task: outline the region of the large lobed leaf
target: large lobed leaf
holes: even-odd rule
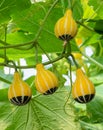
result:
[[[31,5],[26,6],[26,4],[23,0],[21,3],[16,1],[14,3],[16,4],[16,2],[18,3],[15,8],[16,11],[15,10],[13,14],[12,11],[13,10],[15,9],[9,8],[10,12],[10,17],[11,15],[12,22],[10,22],[8,27],[7,42],[8,43],[11,45],[16,45],[25,43],[30,42],[36,39],[37,37],[37,40],[43,49],[47,52],[61,52],[63,48],[62,45],[63,45],[63,41],[62,41],[55,36],[54,31],[54,27],[56,22],[59,18],[63,16],[63,13],[60,0],[59,2],[58,0],[58,5],[53,8],[45,22],[40,34],[38,36],[38,32],[39,32],[45,17],[47,13],[54,1],[45,3],[41,2]],[[8,47],[7,52],[8,57],[14,59],[14,54],[16,54],[15,57],[16,58],[30,57],[34,55],[34,49],[28,50],[28,48],[31,44],[27,46],[22,47],[26,50],[17,50],[17,48],[15,52],[14,48],[10,49]],[[82,17],[82,13],[77,17],[77,13],[78,15],[80,12],[75,9],[73,15],[74,13],[75,18],[80,18],[81,15]],[[24,3],[24,8],[20,10],[18,6],[18,4],[19,6],[23,1]],[[72,49],[73,51],[77,50],[77,47],[75,47],[75,43],[73,44],[72,45]],[[38,51],[38,52],[42,52],[40,48]],[[80,7],[80,0],[78,3]],[[74,6],[76,6],[75,2],[74,1]],[[3,56],[3,52],[0,52],[2,54]],[[82,8],[79,9],[82,10]],[[1,44],[0,46],[2,46]],[[76,13],[76,16],[75,15]],[[3,41],[3,38],[2,39]]]
[[[89,5],[92,6],[93,6],[93,8],[97,14],[99,18],[103,19],[103,10],[102,12],[103,8],[103,1],[101,0],[89,0]]]
[[[102,130],[103,128],[103,108],[102,110],[103,106],[103,100],[102,102],[103,98],[103,92],[102,94],[103,84],[99,85],[96,87],[96,94],[93,100],[89,103],[87,103],[86,108],[84,112],[84,113],[83,115],[83,110],[81,109],[82,113],[81,115],[79,112],[79,116],[78,114],[80,120],[81,126],[83,129],[98,130]],[[83,108],[82,107],[83,105],[81,104],[80,108]]]
[[[12,0],[14,1],[10,0],[9,1],[7,0],[0,0],[0,14],[1,20],[0,18],[0,23],[3,23],[4,21],[4,23],[9,20],[11,19],[11,15],[14,14],[16,13],[14,12],[19,12],[26,9],[30,7],[31,4],[29,0],[23,0],[17,1],[19,0]]]
[[[41,95],[40,95],[33,97],[29,104],[20,107],[16,107],[10,104],[9,102],[1,103],[0,108],[0,129],[5,130],[30,130],[28,129],[33,130],[69,130],[67,129],[74,130],[80,130],[80,128],[77,122],[74,121],[74,117],[73,110],[70,105],[66,108],[69,114],[66,114],[64,111],[65,98],[67,98],[68,93],[64,90],[66,89],[63,89],[58,91],[54,94],[49,96]]]

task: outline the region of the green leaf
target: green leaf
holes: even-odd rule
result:
[[[90,58],[83,57],[83,61],[86,65],[86,70],[89,75],[94,75],[91,79],[96,87],[96,95],[94,99],[89,103],[87,105],[83,104],[76,103],[74,108],[74,103],[69,98],[64,111],[64,106],[70,93],[69,92],[71,87],[64,86],[65,80],[63,77],[64,72],[67,76],[70,68],[69,64],[65,58],[57,62],[49,69],[53,71],[58,76],[59,82],[59,86],[58,90],[54,94],[46,96],[38,93],[36,89],[34,84],[35,76],[33,75],[29,77],[24,81],[28,83],[32,90],[32,99],[27,105],[19,107],[15,106],[9,102],[8,97],[8,89],[9,85],[12,81],[12,75],[5,75],[2,70],[0,73],[0,129],[1,130],[48,130],[102,130],[103,128],[103,108],[103,93],[102,88],[103,84],[102,71],[101,72],[102,65],[98,64],[98,68],[95,68],[96,64],[95,59],[99,63],[103,64],[103,56],[102,36],[101,38],[102,30],[103,8],[103,1],[101,0],[96,1],[96,0],[83,1],[79,0],[72,0],[71,4],[73,11],[73,15],[74,19],[82,23],[78,27],[78,33],[76,38],[81,38],[83,41],[83,49],[80,51],[85,51],[85,47],[89,45],[95,50],[92,56],[94,60]],[[9,60],[17,61],[21,59],[19,58],[23,58],[27,61],[27,66],[36,64],[35,57],[37,54],[36,52],[38,51],[38,56],[39,62],[43,62],[41,58],[44,52],[49,53],[53,61],[60,55],[63,50],[63,42],[55,36],[54,32],[54,28],[57,20],[63,16],[66,9],[70,6],[68,0],[58,0],[56,5],[51,9],[55,1],[56,0],[45,0],[45,2],[34,2],[34,4],[31,4],[30,0],[13,0],[1,0],[0,3],[0,66],[0,70],[4,69],[3,65],[7,66],[5,60],[6,55]],[[71,52],[80,52],[75,42],[75,39],[70,41],[71,47]],[[35,39],[39,43],[38,50],[35,50]],[[26,69],[27,76],[32,72]],[[5,27],[7,24],[7,34],[5,34]],[[70,53],[70,47],[67,52]],[[75,74],[74,69],[73,70],[73,74]],[[87,29],[91,27],[93,29]],[[96,31],[90,31],[94,29]],[[90,71],[93,74],[89,74]],[[4,42],[6,40],[7,44]],[[23,46],[18,46],[22,44]],[[81,128],[79,127],[81,123]],[[5,49],[5,45],[7,48]],[[22,70],[19,71],[23,72]]]
[[[7,42],[11,44],[9,45],[15,45],[23,43],[26,43],[34,40],[36,36],[37,35],[43,20],[50,5],[46,4],[46,5],[42,2],[40,3],[39,3],[32,5],[30,9],[28,11],[27,9],[23,11],[20,13],[15,13],[12,17],[13,20],[11,21],[14,22],[10,25],[9,29],[9,33],[7,35]],[[38,41],[40,45],[43,49],[44,51],[49,52],[61,52],[63,48],[62,45],[63,45],[63,41],[59,40],[54,34],[54,27],[57,20],[61,17],[61,13],[60,10],[63,9],[57,6],[51,12],[44,25],[42,32],[41,31],[39,38],[38,36]],[[28,43],[28,47],[27,46],[23,47],[25,50],[19,50],[15,51],[13,47],[13,49],[8,49],[7,53],[10,58],[13,59],[14,57],[12,54],[15,54],[15,56],[16,59],[25,57],[29,57],[33,56],[34,53],[35,52],[27,49],[26,48],[30,47]],[[74,44],[72,47],[73,52],[75,50],[77,50],[77,48]],[[41,49],[37,50],[41,53],[42,51]],[[57,14],[57,17],[55,17],[55,14]],[[21,55],[22,53],[22,57]]]
[[[39,3],[32,5],[30,9],[28,10],[23,11],[20,13],[16,13],[16,15],[13,15],[13,22],[17,25],[9,28],[11,28],[11,34],[10,32],[7,36],[7,42],[13,45],[22,43],[26,43],[34,40],[36,36],[44,18],[48,9],[48,5],[45,5],[44,7],[44,3]],[[60,52],[62,49],[62,41],[56,38],[56,36],[54,34],[54,26],[56,22],[57,18],[56,16],[55,18],[55,13],[59,14],[58,15],[62,14],[58,12],[58,7],[52,11],[45,24],[42,31],[40,36],[38,37],[38,41],[42,48],[47,52]],[[22,56],[26,55],[30,56],[30,51],[28,51],[25,53],[22,51],[17,52],[17,53],[22,54]],[[8,50],[8,55],[12,58],[10,54],[12,51],[12,49],[11,48],[9,52]],[[39,48],[39,52],[41,53],[42,52]],[[16,54],[16,51],[12,53]],[[14,30],[16,31],[13,31]]]
[[[6,116],[8,116],[10,117],[5,120],[9,123],[6,126],[6,128],[4,127],[1,127],[1,125],[0,125],[0,129],[5,130],[17,129],[22,130],[28,130],[28,129],[32,130],[37,129],[35,130],[40,130],[44,129],[47,130],[51,129],[60,130],[62,129],[67,130],[69,129],[76,130],[74,129],[79,130],[80,128],[77,122],[74,122],[74,117],[72,112],[73,112],[70,105],[67,108],[68,112],[71,116],[65,113],[63,108],[65,101],[65,97],[66,97],[68,93],[67,94],[65,90],[60,90],[62,91],[57,91],[55,94],[47,96],[43,95],[37,96],[33,98],[32,99],[29,104],[26,105],[21,107],[16,107],[11,105],[11,108],[8,104],[9,109],[8,110],[12,109],[11,114],[7,111]],[[5,115],[5,109],[4,110],[4,113],[2,110],[2,117],[0,116],[2,120],[0,120],[1,121],[3,120],[4,124],[5,123],[4,119]],[[4,105],[4,108],[7,106],[8,103],[2,105]],[[0,112],[2,108],[2,106],[1,105]],[[71,109],[68,110],[68,109],[69,108]],[[4,118],[3,116],[4,114]]]
[[[0,102],[3,102],[4,100],[4,102],[8,100],[8,89],[6,88],[4,89],[0,89]],[[1,111],[0,110],[0,112],[1,112]]]
[[[103,56],[98,56],[100,57],[95,57],[95,60],[102,64],[103,64],[103,59],[102,61],[103,57]]]
[[[17,109],[13,109],[15,108],[11,107],[11,104],[7,101],[5,102],[0,102],[0,129],[5,130],[7,130],[5,129],[9,126],[7,125],[10,125],[10,121],[13,119],[12,116],[13,112]]]
[[[82,1],[83,9],[84,10],[83,15],[83,19],[85,19],[85,22],[89,20],[94,19],[97,15],[95,11],[93,10],[93,6],[89,6],[88,3],[88,1],[84,0],[86,1]],[[94,3],[93,1],[92,5]],[[92,24],[93,24],[93,23],[92,22]]]
[[[103,83],[103,72],[98,74],[97,74],[94,76],[93,76],[90,78],[94,84],[97,84],[95,85]]]
[[[81,1],[79,0],[78,1],[74,0],[73,3],[72,7],[73,5],[73,15],[76,20],[82,19],[83,13],[83,9],[81,3]]]
[[[80,121],[82,129],[85,130],[102,130],[103,128],[103,123],[98,123],[94,124],[83,122],[85,121]]]
[[[99,41],[101,37],[99,34],[95,34],[91,37],[88,37],[84,43],[82,44],[89,45],[94,44],[98,42],[99,42]]]
[[[30,65],[36,64],[36,57],[32,56],[33,57],[25,58],[27,64]],[[38,56],[38,61],[41,62],[42,62],[42,57],[40,56]]]
[[[97,87],[96,88],[96,96],[93,101],[87,104],[87,111],[90,117],[92,123],[96,123],[103,122],[103,117],[102,119],[103,115],[103,108],[102,110],[103,106],[103,102],[102,99],[103,101],[103,96],[102,92],[103,86],[102,88],[103,85],[103,83],[101,87],[101,85]]]
[[[35,76],[32,76],[30,77],[24,81],[27,82],[31,88],[32,94],[32,95],[36,95],[37,93],[37,91],[34,83],[35,79]]]
[[[103,8],[103,1],[101,0],[96,0],[98,1],[94,0],[89,0],[89,5],[92,6],[93,6],[93,8],[99,17],[99,18],[103,19],[103,10],[102,12]]]
[[[12,1],[12,0],[7,1],[9,0],[1,0],[0,3],[0,14],[1,20],[0,18],[0,23],[7,21],[11,19],[11,14],[14,14],[16,12],[21,12],[23,10],[28,8],[28,6],[29,8],[31,4],[29,0],[19,0],[21,1],[16,0]]]
[[[78,113],[79,118],[81,125],[82,129],[95,130],[99,129],[97,130],[102,130],[103,126],[103,116],[102,112],[103,114],[103,108],[102,110],[103,106],[103,101],[102,103],[103,98],[103,94],[102,90],[103,88],[103,84],[102,84],[98,86],[96,86],[96,94],[93,100],[90,102],[86,104],[86,109],[83,110],[83,108],[82,110],[83,104],[77,105],[80,106]]]
[[[80,37],[81,39],[81,37],[86,40],[88,37],[92,37],[95,33],[82,26],[81,25],[78,31],[77,36],[78,37]],[[90,27],[89,24],[87,24],[85,25]]]
[[[5,83],[4,85],[3,83],[0,87],[1,88],[5,88],[3,87],[9,86],[7,84],[11,84],[12,79],[12,75],[9,75],[9,76],[5,74],[4,73],[1,69],[0,72],[0,81]]]
[[[103,23],[103,20],[98,20],[95,25],[94,29],[97,33],[102,34],[103,34],[103,25],[102,27]]]

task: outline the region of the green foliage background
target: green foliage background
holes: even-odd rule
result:
[[[37,2],[31,3],[30,0],[0,0],[0,130],[64,130],[103,130],[103,66],[103,35],[102,37],[103,29],[103,0],[71,0],[73,1],[65,0],[45,0],[45,2]],[[57,20],[64,15],[64,13],[68,7],[72,7],[73,11],[73,18],[77,21],[78,25],[78,33],[76,38],[82,38],[83,44],[79,48],[74,39],[70,41],[72,52],[77,52],[81,53],[83,57],[81,67],[84,67],[86,71],[86,75],[91,79],[95,86],[96,90],[96,95],[94,99],[89,103],[85,105],[79,104],[73,101],[72,97],[68,98],[70,91],[70,86],[64,86],[65,80],[63,77],[63,74],[67,75],[70,68],[69,63],[66,59],[55,60],[61,55],[63,50],[62,41],[56,38],[54,34],[54,27]],[[26,81],[30,86],[32,90],[33,96],[31,101],[27,105],[20,107],[15,106],[9,103],[7,95],[9,86],[12,82],[13,78],[13,74],[8,74],[8,75],[4,73],[4,67],[14,68],[13,64],[8,64],[6,61],[7,59],[12,60],[17,63],[17,67],[19,71],[23,77],[23,69],[35,68],[36,62],[36,53],[35,45],[37,41],[39,45],[38,52],[38,58],[39,62],[42,62],[42,54],[48,54],[51,60],[49,62],[45,62],[45,65],[49,64],[53,62],[56,69],[55,73],[56,73],[59,78],[59,89],[53,95],[45,96],[42,95],[37,92],[34,85],[34,80],[35,76],[29,77]],[[87,47],[91,48],[93,53],[92,56],[89,57],[85,51]],[[20,58],[24,58],[28,66],[20,66]],[[76,69],[73,63],[72,65],[72,71],[75,72]],[[78,59],[75,59],[80,63]]]

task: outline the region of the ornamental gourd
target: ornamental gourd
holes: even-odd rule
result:
[[[40,63],[36,65],[37,73],[35,79],[35,84],[36,88],[38,91],[39,92],[45,95],[53,94],[57,89],[58,87],[58,80],[54,73],[50,71],[45,69],[43,65],[43,64]]]
[[[24,82],[21,78],[19,72],[16,71],[14,74],[14,78],[12,83],[9,88],[8,93],[8,97],[11,103],[15,105],[21,106],[26,104],[30,101],[32,94],[31,90],[27,83]]]
[[[72,95],[75,100],[80,103],[87,103],[91,101],[95,95],[95,89],[93,84],[83,72],[80,68],[76,70],[76,79],[72,87]]]
[[[54,30],[56,37],[59,38],[64,41],[68,41],[73,38],[76,34],[77,32],[77,25],[75,21],[72,16],[72,11],[69,9],[68,9],[62,18],[61,18],[56,22]]]

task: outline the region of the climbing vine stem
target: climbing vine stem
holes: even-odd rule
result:
[[[77,20],[76,22],[88,30],[96,33],[96,31],[92,28],[91,28],[83,23],[83,22]]]
[[[37,44],[34,45],[35,49],[35,57],[36,65],[39,61],[38,60],[38,48]]]
[[[17,70],[17,68],[15,62],[11,60],[9,60],[8,59],[7,64],[12,63],[13,65],[14,70],[15,69],[16,72]]]
[[[7,49],[12,48],[17,49],[21,49],[21,50],[23,49],[18,47],[21,47],[26,46],[32,44],[37,43],[32,41],[31,42],[20,44],[15,45],[11,45],[7,43],[0,40],[1,43],[2,41],[2,43],[7,45],[5,46],[0,47],[0,49],[5,49],[6,48]]]
[[[79,69],[79,66],[76,61],[73,55],[71,53],[70,55],[77,69],[78,67]]]
[[[59,1],[60,0],[55,0],[54,3],[53,3],[45,16],[41,26],[40,27],[35,37],[34,41],[36,41],[41,33],[42,30],[46,21],[52,10]]]
[[[70,76],[69,74],[70,80],[70,90],[68,94],[67,99],[64,105],[64,110],[66,114],[68,114],[66,110],[66,106],[70,98],[72,89],[72,73],[71,62],[70,65],[70,71],[69,72]]]
[[[67,57],[69,55],[66,53],[64,54],[63,54],[54,59],[50,61],[48,61],[42,64],[45,65],[51,64],[60,60],[63,58]],[[25,69],[32,68],[36,67],[36,65],[32,65],[24,66],[18,66],[17,64],[16,68],[21,69]],[[0,66],[6,66],[11,68],[15,68],[15,66],[13,65],[2,63],[0,63]]]
[[[7,29],[7,25],[5,25],[5,40],[3,41],[0,40],[0,41],[3,45],[4,46],[0,47],[0,49],[4,49],[4,57],[5,61],[7,60],[8,62],[6,54],[6,50],[10,48],[19,49],[23,50],[23,49],[27,50],[25,49],[30,49],[35,45],[33,44],[37,44],[36,42],[41,33],[43,28],[44,28],[44,25],[52,10],[59,1],[60,0],[55,0],[46,14],[43,21],[41,26],[39,28],[35,37],[33,41],[26,43],[14,45],[11,45],[7,43],[6,42]],[[67,45],[65,46],[63,51],[60,56],[59,56],[56,58],[52,60],[50,58],[48,54],[49,53],[44,52],[46,51],[39,45],[41,44],[36,45],[42,50],[44,54],[46,54],[47,58],[48,56],[49,61],[44,63],[44,65],[50,64],[55,62],[65,57],[71,56],[75,64],[77,67],[78,69],[78,66],[73,56],[74,55],[71,55],[71,50],[68,49],[72,49],[67,46]],[[91,28],[85,25],[84,24],[83,22],[79,21],[76,22],[81,25],[91,31],[95,32],[96,31]],[[18,68],[24,69],[33,68],[35,67],[35,65],[31,65],[29,66],[15,66]],[[100,67],[103,68],[103,65],[102,65],[94,60],[94,59],[88,57],[88,59],[89,59],[94,63]],[[4,63],[0,63],[0,66],[7,66],[12,68],[16,68],[15,67],[14,65]],[[68,0],[68,4],[71,5],[72,5],[71,0]],[[60,1],[64,2],[63,0]],[[70,45],[69,42],[68,45]],[[23,47],[24,45],[24,49]],[[67,53],[66,51],[67,49]],[[27,47],[28,46],[30,47]]]
[[[39,43],[37,43],[38,46],[47,57],[49,60],[50,62],[51,60],[47,52],[43,49]]]

